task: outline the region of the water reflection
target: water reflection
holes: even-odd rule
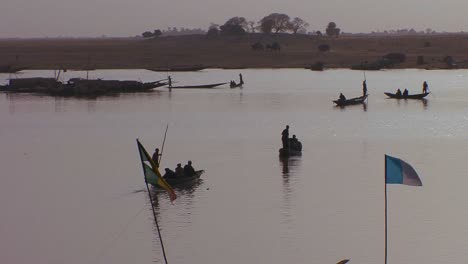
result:
[[[101,95],[61,96],[54,96],[42,94],[26,93],[20,93],[6,92],[0,93],[2,95],[7,99],[9,112],[10,114],[14,114],[22,110],[28,110],[33,106],[25,103],[47,103],[55,113],[63,113],[71,111],[77,111],[76,105],[90,113],[96,112],[99,108],[99,104],[111,101],[131,101],[137,99],[151,100],[158,99],[172,99],[172,94],[165,91],[156,90],[151,92],[131,93],[121,93]]]
[[[423,98],[421,99],[414,99],[416,100],[410,99],[396,99],[398,107],[401,107],[402,105],[406,107],[407,106],[410,104],[419,103],[422,105],[424,110],[427,110],[429,106],[429,100],[425,99],[427,98]],[[394,98],[388,98],[387,99],[391,100]]]
[[[282,175],[285,176],[289,176],[293,174],[298,170],[301,163],[301,156],[299,155],[300,156],[295,156],[287,157],[279,156],[279,160],[282,168]]]
[[[428,109],[428,100],[424,98],[421,100],[423,105],[423,109],[426,110]]]
[[[295,190],[294,186],[298,179],[292,176],[299,174],[299,170],[301,163],[301,156],[285,157],[280,156],[279,160],[282,168],[282,174],[283,200],[284,204],[282,205],[282,209],[281,211],[284,217],[284,223],[292,224],[293,219],[291,211],[293,206],[291,200],[292,197]]]
[[[335,105],[335,108],[339,108],[341,112],[342,111],[346,111],[346,108],[350,107],[355,108],[353,107],[359,106],[357,104],[355,105],[339,106]],[[367,104],[369,103],[365,102],[361,104],[359,105],[361,105],[364,112],[367,112]]]
[[[203,179],[197,179],[195,181],[177,186],[173,186],[173,188],[176,193],[178,201],[183,204],[186,209],[190,209],[193,208],[192,204],[195,199],[195,195],[194,195],[197,190],[203,183]],[[160,208],[158,203],[159,199],[168,200],[168,195],[166,190],[152,186],[150,189],[150,193],[153,204],[155,208],[156,215],[158,216]]]

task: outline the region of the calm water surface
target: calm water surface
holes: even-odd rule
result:
[[[331,102],[342,91],[348,98],[360,95],[363,71],[333,70],[323,72],[283,69],[279,70],[243,70],[245,84],[243,89],[177,90],[169,92],[165,87],[151,93],[128,94],[94,99],[80,99],[18,94],[0,94],[0,165],[2,182],[0,186],[0,263],[162,263],[163,259],[145,186],[135,141],[138,137],[150,152],[162,143],[165,126],[170,124],[161,166],[174,168],[177,163],[192,159],[196,169],[206,169],[203,180],[191,188],[177,190],[178,198],[172,205],[165,193],[158,193],[157,214],[170,263],[273,263],[335,263],[344,258],[351,258],[351,263],[384,263],[384,153],[406,159],[419,173],[424,184],[421,188],[393,185],[388,187],[389,239],[389,263],[464,263],[468,257],[468,207],[466,167],[468,152],[468,71],[435,71],[403,70],[366,73],[370,96],[366,107],[359,105],[342,109],[334,107]],[[201,72],[171,74],[180,85],[222,82],[237,78],[239,71],[223,70],[206,70]],[[303,156],[281,161],[278,156],[281,132],[287,123],[291,126],[291,134],[296,134],[304,146]],[[150,81],[164,78],[165,74],[140,70],[104,71],[90,72],[90,78],[127,79]],[[406,88],[418,94],[425,79],[434,93],[424,102],[386,99],[383,92]],[[51,71],[27,71],[20,76],[54,76]],[[66,72],[64,78],[85,77],[85,72]],[[5,83],[10,76],[0,74],[0,83]]]

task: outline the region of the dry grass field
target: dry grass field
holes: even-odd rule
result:
[[[157,68],[202,65],[209,68],[298,68],[307,67],[318,61],[324,61],[326,68],[349,68],[353,65],[358,65],[366,61],[372,62],[389,53],[402,53],[406,55],[406,62],[394,66],[398,68],[424,68],[428,69],[447,68],[447,64],[442,60],[447,56],[451,56],[460,68],[468,68],[468,35],[455,34],[451,35],[403,36],[378,37],[364,36],[343,36],[335,38],[299,35],[268,35],[254,34],[241,37],[219,37],[211,39],[201,35],[170,37],[161,37],[154,39],[122,38],[92,39],[31,39],[0,40],[0,66],[9,65],[31,69],[106,69]],[[250,46],[256,42],[267,44],[278,42],[281,46],[281,52],[265,51],[253,51]],[[321,44],[328,44],[332,49],[327,52],[320,52],[317,47]],[[417,56],[424,56],[424,64],[417,64]]]

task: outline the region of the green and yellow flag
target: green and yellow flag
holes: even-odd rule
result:
[[[165,180],[161,175],[158,168],[148,153],[137,138],[137,143],[144,172],[145,176],[145,182],[156,186],[156,185],[166,190],[169,194],[171,202],[175,200],[177,197],[173,189]]]

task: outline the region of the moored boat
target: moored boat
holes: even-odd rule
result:
[[[430,93],[428,92],[419,94],[405,95],[401,94],[397,94],[386,92],[384,92],[388,97],[396,99],[422,99],[428,95]]]
[[[194,88],[214,88],[228,83],[226,82],[222,82],[224,83],[207,84],[201,85],[196,85],[178,86],[169,86],[169,88],[173,88],[175,89],[179,88],[183,89]]]
[[[0,87],[0,91],[32,93],[38,93],[62,96],[79,96],[98,95],[118,93],[141,92],[149,91],[155,88],[169,84],[165,80],[161,80],[153,82],[144,83],[137,81],[104,80],[100,79],[90,79],[72,78],[67,83],[63,83],[54,78],[47,78],[37,77],[35,78],[26,78],[10,79],[8,84]]]
[[[344,106],[351,105],[362,104],[367,99],[368,95],[367,93],[366,95],[359,97],[352,98],[344,100],[339,100],[341,99],[335,100],[332,101],[338,106]]]

